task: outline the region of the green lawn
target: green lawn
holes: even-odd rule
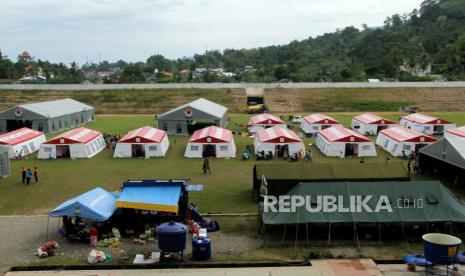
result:
[[[76,195],[98,186],[111,190],[118,190],[122,182],[129,179],[147,179],[190,178],[192,183],[205,185],[204,192],[191,192],[191,200],[197,202],[202,213],[235,213],[256,212],[256,206],[251,195],[253,161],[231,160],[211,160],[212,175],[203,175],[201,171],[202,160],[183,158],[188,137],[170,137],[170,147],[166,157],[147,160],[141,159],[113,159],[111,151],[106,149],[92,159],[72,160],[37,160],[34,156],[30,156],[28,160],[12,160],[12,176],[0,180],[1,193],[0,198],[0,215],[23,214],[44,214],[61,202]],[[98,115],[95,122],[88,127],[110,133],[123,134],[129,130],[145,125],[153,125],[155,117],[146,115]],[[33,184],[26,186],[20,183],[19,171],[22,166],[32,168],[37,165],[41,170],[40,185]],[[358,162],[358,159],[324,158],[313,145],[313,139],[305,139],[305,143],[314,153],[315,162]],[[235,131],[242,131],[240,124],[246,125],[249,115],[231,115],[231,121],[228,127]],[[434,114],[453,121],[460,125],[465,124],[465,112],[455,113]],[[246,144],[252,144],[252,138],[235,135],[238,156]],[[332,115],[348,126],[354,113],[337,113]],[[371,158],[365,158],[366,162],[383,162],[389,155],[378,148],[379,157]],[[397,119],[398,113],[383,114],[388,118]],[[259,161],[262,162],[287,162],[280,160],[276,161]]]

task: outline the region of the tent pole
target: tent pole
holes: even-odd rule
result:
[[[360,253],[361,251],[361,249],[359,240],[356,226],[356,224],[354,221],[354,235],[355,233],[354,237],[356,240],[359,251]]]
[[[308,229],[309,231],[308,223],[306,223],[306,244],[308,247],[309,243],[309,232]]]
[[[329,222],[328,233],[328,245],[331,245],[331,222]]]
[[[284,244],[285,237],[286,233],[286,228],[287,224],[284,224],[284,229],[282,238],[281,243]]]

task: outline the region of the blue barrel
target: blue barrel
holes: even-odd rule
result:
[[[194,238],[192,241],[192,255],[194,260],[205,261],[211,259],[211,243],[210,238],[206,237],[204,238]]]
[[[187,235],[187,227],[182,224],[174,222],[169,222],[162,224],[156,228],[156,232],[158,236],[158,246],[161,251],[167,253],[172,253],[179,252],[183,251],[186,247]]]
[[[423,239],[424,253],[426,260],[433,264],[446,265],[450,265],[451,263],[456,261],[458,250],[459,252],[459,247],[462,242],[459,238],[449,235],[437,233],[430,233],[422,236]]]

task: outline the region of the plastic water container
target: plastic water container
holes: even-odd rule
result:
[[[449,235],[437,233],[430,233],[422,236],[424,248],[424,253],[426,260],[434,264],[445,265],[449,265],[456,260],[457,254],[459,250],[459,247],[462,242],[459,238]]]
[[[211,259],[211,243],[210,238],[207,237],[203,238],[194,238],[192,241],[192,255],[194,260],[203,261],[205,261]]]

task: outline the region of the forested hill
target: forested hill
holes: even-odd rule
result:
[[[80,83],[86,78],[93,81],[89,76],[89,72],[113,69],[118,72],[116,78],[102,81],[133,82],[210,82],[216,81],[233,82],[243,81],[252,82],[273,82],[285,79],[296,82],[335,81],[365,81],[369,78],[394,79],[403,81],[418,80],[430,80],[429,76],[423,77],[422,73],[442,75],[449,80],[465,80],[465,0],[425,0],[420,7],[408,14],[391,16],[386,19],[383,25],[375,28],[365,26],[360,30],[351,26],[334,32],[284,45],[249,49],[230,49],[209,51],[203,54],[197,54],[193,57],[171,60],[157,54],[150,57],[144,62],[130,63],[121,60],[115,63],[103,62],[99,64],[86,64],[81,67],[74,63],[69,66],[38,60],[29,61],[19,60],[14,62],[0,57],[0,77],[13,79],[23,76],[28,69],[32,72],[41,70],[50,83]],[[213,68],[223,68],[229,74],[218,74]]]

